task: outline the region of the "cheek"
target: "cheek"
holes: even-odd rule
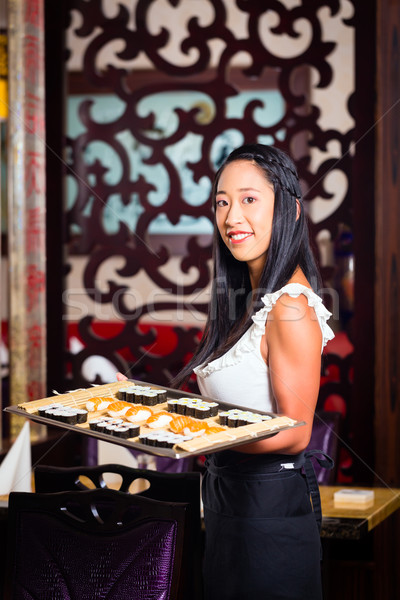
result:
[[[220,212],[218,213],[217,211],[216,215],[215,220],[217,228],[221,236],[223,236],[224,220],[224,219]]]

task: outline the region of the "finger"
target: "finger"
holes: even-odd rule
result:
[[[117,382],[118,381],[126,381],[129,379],[126,376],[119,372],[116,375]]]

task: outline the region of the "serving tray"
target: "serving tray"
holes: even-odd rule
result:
[[[76,390],[66,393],[7,407],[3,410],[40,423],[73,431],[140,451],[145,453],[179,459],[229,449],[247,443],[267,438],[281,431],[291,428],[305,425],[305,421],[297,421],[284,416],[273,413],[256,411],[258,415],[262,415],[266,419],[258,422],[234,427],[222,426],[223,430],[218,432],[182,440],[170,447],[151,446],[140,441],[146,433],[155,433],[144,421],[139,423],[141,439],[138,435],[127,439],[91,429],[88,421],[107,415],[107,409],[88,413],[87,422],[76,424],[72,424],[46,417],[38,413],[39,408],[56,402],[66,408],[86,409],[86,402],[93,398],[111,398],[116,401],[119,399],[119,391],[130,386],[143,386],[150,387],[152,391],[165,390],[167,400],[150,408],[155,415],[161,411],[169,411],[168,400],[189,399],[198,399],[205,403],[215,403],[215,399],[171,388],[167,388],[141,381],[129,380],[127,381],[93,386],[89,388]],[[234,409],[248,411],[250,409],[218,402],[217,415],[200,420],[210,427],[216,426],[220,427],[220,413]],[[169,431],[168,425],[157,429],[160,433]],[[176,419],[182,415],[175,414]]]

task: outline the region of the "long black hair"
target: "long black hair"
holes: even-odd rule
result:
[[[262,306],[261,299],[265,294],[277,291],[288,282],[299,266],[315,292],[321,287],[320,276],[310,244],[307,218],[305,214],[297,170],[290,157],[284,152],[275,147],[259,144],[247,144],[232,151],[217,172],[214,179],[212,190],[212,200],[214,208],[219,179],[225,167],[234,161],[247,160],[258,166],[263,172],[266,178],[273,186],[275,196],[271,238],[266,259],[257,290],[252,291],[247,264],[234,258],[222,239],[215,223],[214,226],[213,257],[214,269],[208,317],[202,339],[192,359],[175,378],[171,385],[179,387],[190,377],[194,367],[218,358],[237,342],[252,323],[252,315]]]

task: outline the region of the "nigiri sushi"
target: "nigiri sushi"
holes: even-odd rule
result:
[[[170,430],[174,433],[178,433],[182,432],[185,427],[192,423],[196,423],[195,419],[185,416],[175,417],[170,423],[169,426]]]
[[[86,409],[90,412],[98,411],[106,409],[110,404],[114,402],[115,401],[111,398],[101,397],[90,398],[86,403]]]
[[[200,436],[206,433],[208,429],[208,424],[204,422],[200,422],[196,421],[192,423],[190,423],[184,427],[182,432],[184,436],[185,435]]]
[[[224,431],[225,431],[225,429],[224,427],[216,426],[209,426],[205,433],[208,435],[210,434],[217,433]]]
[[[171,420],[175,418],[173,414],[171,414],[166,411],[160,411],[146,420],[146,425],[151,428],[157,428],[166,426]]]
[[[125,415],[129,409],[133,406],[129,403],[124,401],[115,401],[108,406],[107,410],[108,414],[112,417],[119,417]]]
[[[153,411],[149,407],[141,406],[135,406],[129,405],[129,409],[124,413],[124,418],[133,423],[141,421],[147,421],[153,415]]]

